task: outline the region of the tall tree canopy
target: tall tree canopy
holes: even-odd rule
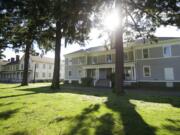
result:
[[[124,66],[123,57],[123,36],[127,33],[132,32],[134,33],[136,37],[140,37],[149,38],[153,37],[153,33],[156,29],[158,27],[161,25],[171,25],[175,26],[180,27],[180,1],[178,0],[112,0],[115,4],[115,8],[118,10],[121,20],[119,25],[115,32],[115,38],[116,56],[115,73],[116,71],[115,81],[115,85],[116,93],[119,94],[124,93],[123,88],[123,82],[124,78],[123,76],[124,72],[123,70]]]
[[[46,2],[48,6],[46,7],[49,11],[46,15],[48,16],[49,26],[44,30],[49,34],[44,34],[44,38],[42,39],[48,39],[51,41],[54,37],[55,41],[55,62],[53,78],[52,83],[52,88],[56,88],[55,89],[59,88],[59,83],[60,73],[59,75],[60,67],[60,57],[62,42],[63,37],[65,40],[65,45],[74,43],[75,42],[81,45],[84,45],[84,41],[88,39],[88,35],[92,24],[92,20],[91,16],[93,12],[98,12],[99,6],[100,6],[104,5],[102,4],[109,1],[107,0],[90,0],[92,1],[86,0],[57,0],[47,0]],[[51,34],[51,36],[48,35]]]
[[[30,53],[32,50],[32,46],[34,42],[40,39],[39,37],[45,24],[45,22],[47,18],[44,17],[44,15],[47,11],[44,7],[48,6],[43,4],[48,4],[41,0],[23,0],[25,1],[17,0],[2,0],[1,3],[0,14],[2,19],[0,25],[2,26],[1,29],[1,44],[5,47],[12,46],[10,47],[16,48],[20,48],[20,47],[25,49],[24,68],[23,77],[21,85],[28,85],[28,73],[29,57]]]

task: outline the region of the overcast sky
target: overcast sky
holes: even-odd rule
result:
[[[81,47],[78,45],[70,45],[66,48],[62,47],[62,51],[61,55],[63,59],[64,54],[67,54],[80,49],[83,49],[92,47],[99,46],[104,44],[104,40],[103,39],[99,39],[98,36],[99,31],[95,30],[92,30],[92,31],[90,35],[91,39],[85,47]],[[166,27],[165,27],[161,26],[163,27],[158,28],[155,33],[155,36],[162,37],[180,37],[180,29],[178,29],[175,27],[170,26]],[[7,50],[3,53],[6,55],[6,59],[8,59],[12,57],[16,57],[14,56],[18,54],[15,54],[14,50],[9,49],[5,49]],[[55,52],[52,51],[48,52],[45,56],[47,57],[54,58],[54,53]],[[24,55],[22,54],[24,53],[19,53],[20,56]],[[40,51],[37,48],[35,49],[38,51]]]

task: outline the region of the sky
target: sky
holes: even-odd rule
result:
[[[91,33],[90,34],[90,39],[92,40],[88,41],[88,42],[86,46],[82,47],[77,44],[69,45],[65,48],[63,46],[62,49],[61,55],[62,59],[64,59],[64,55],[78,50],[80,49],[84,49],[97,46],[103,45],[105,43],[104,39],[100,39],[98,38],[100,31],[99,31],[96,29],[92,29]],[[167,26],[167,27],[162,26],[156,30],[155,35],[155,36],[160,37],[180,37],[180,29],[178,29],[175,27],[171,26]],[[6,60],[11,58],[12,57],[16,57],[14,56],[18,55],[22,56],[24,54],[22,53],[18,53],[18,54],[13,51],[15,50],[10,49],[6,49],[4,52],[4,53],[6,56]],[[54,58],[54,53],[55,52],[51,51],[49,52],[43,56],[47,57]],[[36,47],[35,50],[39,52],[41,51]]]

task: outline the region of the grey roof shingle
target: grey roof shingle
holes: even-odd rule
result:
[[[54,59],[52,58],[45,57],[37,56],[30,56],[33,61],[45,63],[52,63],[53,64],[54,63]]]

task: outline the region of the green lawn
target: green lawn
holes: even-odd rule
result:
[[[180,135],[180,98],[177,96],[160,96],[145,92],[140,94],[132,90],[124,96],[118,97],[113,94],[108,90],[72,90],[65,88],[59,91],[54,92],[49,89],[48,84],[32,84],[27,87],[19,87],[15,84],[0,84],[0,135],[72,135],[156,135]]]

